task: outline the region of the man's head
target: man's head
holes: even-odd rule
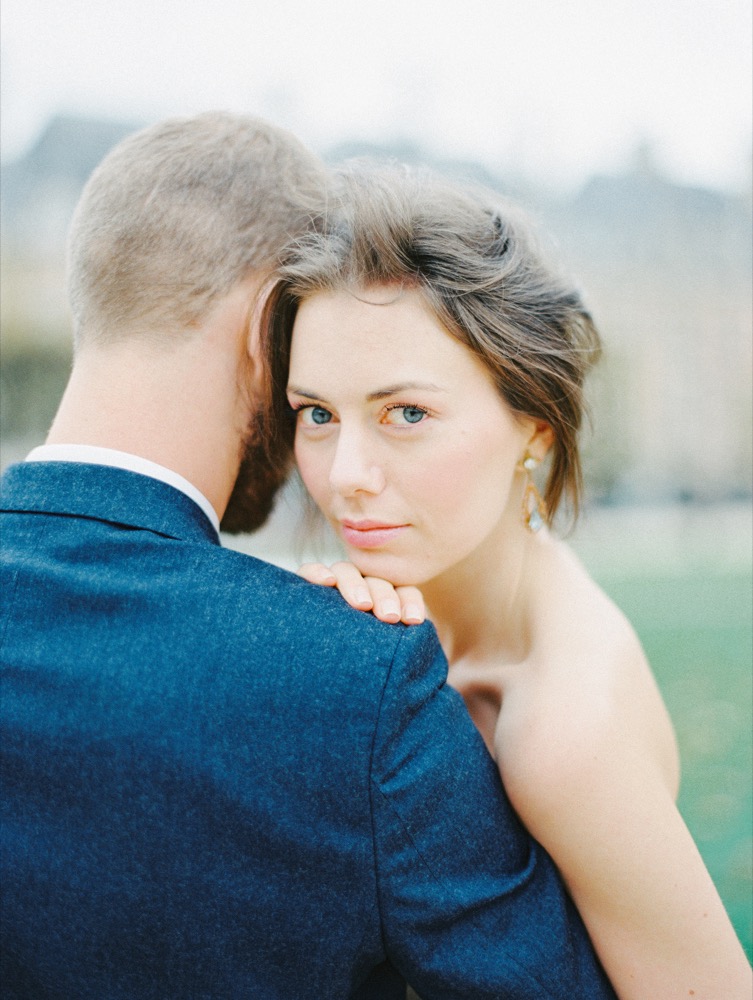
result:
[[[150,337],[185,335],[205,317],[213,305],[245,278],[270,266],[283,242],[297,232],[309,214],[319,206],[323,188],[323,167],[292,135],[261,120],[212,111],[193,118],[169,120],[135,134],[120,143],[102,162],[86,185],[73,220],[69,241],[68,276],[76,348],[90,341],[102,343],[141,334]]]
[[[255,301],[284,243],[299,234],[323,207],[328,177],[322,164],[289,133],[255,118],[212,111],[192,118],[168,120],[130,136],[111,151],[87,182],[74,217],[69,238],[68,281],[74,326],[75,370],[48,440],[98,444],[137,453],[181,472],[210,498],[228,530],[251,530],[264,520],[287,470],[287,458],[267,455],[255,392]]]

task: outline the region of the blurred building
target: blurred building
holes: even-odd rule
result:
[[[614,499],[647,497],[709,500],[751,495],[753,337],[751,211],[750,194],[735,195],[675,185],[660,175],[643,150],[629,173],[619,177],[595,177],[572,202],[551,206],[551,220],[565,258],[578,277],[605,339],[605,360],[600,378],[592,461],[602,473],[603,484]],[[613,453],[624,457],[624,465],[615,476]]]
[[[679,186],[661,175],[645,148],[622,176],[593,177],[574,198],[553,198],[467,163],[434,164],[441,169],[472,176],[522,200],[554,238],[558,254],[577,279],[605,340],[605,358],[592,383],[594,433],[586,436],[586,472],[591,494],[604,502],[721,501],[752,495],[752,378],[751,195],[732,194]],[[23,158],[2,166],[2,295],[0,306],[2,365],[2,431],[4,439],[41,440],[62,391],[70,362],[69,329],[64,280],[65,233],[78,195],[90,172],[108,150],[135,126],[129,124],[58,116]],[[351,145],[331,150],[330,161],[363,154],[426,162],[421,150],[411,147],[389,149]]]

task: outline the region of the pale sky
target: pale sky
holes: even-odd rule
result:
[[[2,134],[4,158],[20,154],[54,112],[86,113],[148,123],[166,116],[219,108],[259,114],[291,129],[318,152],[344,140],[409,140],[437,155],[479,160],[493,169],[522,173],[554,187],[576,185],[592,172],[622,170],[641,139],[653,143],[659,164],[678,181],[739,189],[750,181],[752,141],[751,7],[749,0],[377,0],[215,0],[2,0],[0,11],[2,66]]]

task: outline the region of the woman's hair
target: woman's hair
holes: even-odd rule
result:
[[[76,344],[117,339],[146,329],[164,331],[166,338],[201,322],[216,301],[253,272],[272,267],[282,246],[301,230],[312,214],[319,214],[326,195],[327,174],[321,163],[287,132],[258,119],[221,112],[209,112],[190,118],[169,120],[133,134],[115,147],[96,169],[84,189],[71,226],[68,249],[68,282]]]
[[[483,362],[505,401],[515,413],[546,422],[555,433],[544,499],[551,519],[565,495],[577,515],[583,483],[577,438],[584,411],[583,381],[600,352],[599,335],[577,292],[545,263],[534,241],[530,223],[515,208],[492,193],[444,179],[427,171],[357,162],[339,173],[335,187],[337,196],[317,228],[286,248],[264,313],[262,339],[268,368],[271,441],[276,449],[292,449],[294,429],[286,398],[292,331],[299,302],[319,292],[350,289],[357,292],[378,285],[397,284],[418,290],[440,323]]]

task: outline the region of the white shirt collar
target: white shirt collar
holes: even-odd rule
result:
[[[204,511],[219,536],[220,528],[218,515],[207,498],[195,486],[182,476],[170,469],[139,456],[113,449],[79,444],[50,444],[34,448],[27,457],[25,461],[61,461],[110,466],[138,473],[161,481],[181,491],[197,504]]]

